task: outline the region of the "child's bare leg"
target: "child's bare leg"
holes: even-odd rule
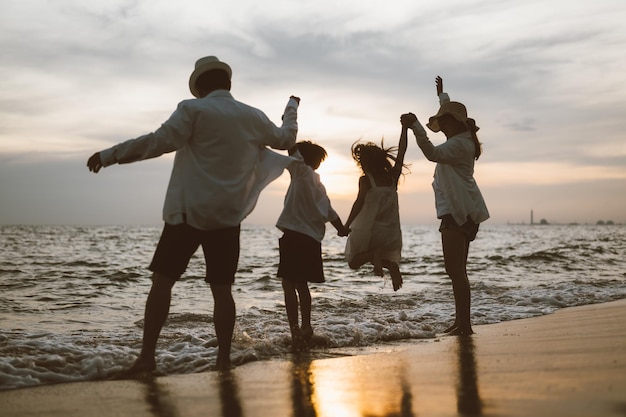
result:
[[[287,316],[289,324],[290,329],[299,328],[298,323],[298,309],[299,305],[295,287],[292,281],[282,278],[282,285],[284,292],[284,298]]]
[[[386,259],[382,261],[382,265],[389,270],[392,280],[393,287],[394,291],[396,291],[401,288],[403,283],[403,279],[397,263]]]
[[[292,281],[282,278],[282,284],[284,291],[284,296],[286,309],[290,330],[292,341],[292,350],[298,350],[302,349],[303,341],[303,335],[298,323],[298,312],[299,306],[298,297],[296,293],[296,287]]]
[[[311,297],[307,282],[303,281],[296,284],[296,288],[298,293],[300,303],[301,319],[301,328],[302,334],[305,340],[310,339],[313,333],[313,330],[311,324],[311,316],[312,304]]]

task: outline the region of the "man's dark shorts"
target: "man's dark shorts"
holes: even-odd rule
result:
[[[206,274],[205,281],[210,284],[233,284],[237,268],[240,248],[239,240],[240,226],[208,231],[196,229],[186,224],[170,225],[165,223],[159,242],[149,269],[154,272],[159,273],[177,281],[184,272],[192,256],[200,246],[202,246],[206,265]]]
[[[475,240],[479,228],[479,224],[476,223],[468,216],[467,220],[464,224],[459,226],[456,222],[451,214],[445,214],[441,219],[441,223],[439,228],[439,232],[447,229],[457,230],[464,234],[469,242]]]

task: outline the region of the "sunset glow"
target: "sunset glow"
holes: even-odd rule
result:
[[[0,132],[0,223],[112,223],[158,222],[171,166],[171,155],[149,162],[107,168],[96,177],[85,169],[86,159],[93,153],[157,129],[183,100],[191,97],[186,82],[197,58],[214,54],[233,67],[233,97],[263,110],[277,124],[290,94],[300,96],[298,140],[311,140],[325,147],[329,155],[318,171],[335,206],[345,218],[357,192],[359,172],[350,156],[350,146],[358,139],[396,145],[400,133],[399,116],[411,110],[423,123],[439,109],[433,81],[440,74],[451,97],[464,103],[479,126],[484,152],[476,166],[476,176],[495,223],[523,220],[535,201],[546,202],[542,210],[559,218],[554,221],[594,222],[600,217],[626,223],[626,147],[621,133],[626,131],[623,104],[626,100],[626,58],[619,52],[626,49],[625,3],[618,0],[579,2],[534,0],[520,3],[416,2],[397,0],[383,6],[350,0],[339,3],[305,1],[297,5],[277,0],[261,7],[248,0],[219,4],[191,1],[183,7],[167,1],[62,1],[5,2],[0,19],[0,45],[4,53],[0,68],[3,77],[0,112],[3,123]],[[408,222],[433,222],[432,175],[435,165],[425,159],[410,133],[406,159],[411,171],[399,184],[401,217]],[[265,191],[256,210],[247,221],[272,223],[280,211],[289,178],[285,175]],[[446,141],[442,133],[428,133],[434,145]],[[125,196],[124,209],[120,209],[120,195]]]

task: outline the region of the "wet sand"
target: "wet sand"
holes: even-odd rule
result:
[[[392,345],[360,350],[335,350],[295,356],[291,359],[255,362],[240,366],[228,374],[208,373],[160,377],[137,381],[110,381],[63,384],[0,392],[0,416],[25,416],[130,416],[185,417],[202,416],[255,417],[309,416],[330,417],[367,416],[551,416],[626,416],[626,299],[615,302],[563,309],[552,315],[475,327],[476,334],[470,337],[443,336],[433,340]]]

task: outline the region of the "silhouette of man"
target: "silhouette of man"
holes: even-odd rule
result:
[[[231,289],[238,263],[240,223],[253,209],[262,188],[282,173],[282,167],[272,174],[264,171],[266,146],[277,149],[288,149],[295,145],[297,130],[297,111],[300,99],[294,96],[290,97],[283,115],[282,125],[278,127],[261,111],[234,99],[230,92],[232,69],[213,55],[198,60],[189,80],[189,88],[195,99],[183,100],[167,121],[154,132],[121,143],[91,156],[87,163],[88,169],[96,174],[102,168],[117,163],[129,163],[156,157],[169,152],[176,152],[163,210],[164,227],[149,269],[153,272],[151,289],[146,302],[142,351],[127,375],[155,370],[156,366],[155,353],[157,340],[169,313],[172,287],[184,272],[191,257],[200,245],[203,249],[206,265],[206,281],[210,286],[214,301],[214,322],[218,345],[217,370],[225,370],[231,367],[230,352],[236,312]]]

